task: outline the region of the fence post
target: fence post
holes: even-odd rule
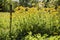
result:
[[[12,24],[12,5],[10,3],[10,36],[11,40],[12,40],[11,30]]]

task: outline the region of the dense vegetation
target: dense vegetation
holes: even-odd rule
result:
[[[12,40],[46,40],[44,39],[51,40],[60,40],[60,35],[59,37],[60,33],[60,15],[59,11],[60,13],[59,9],[60,11],[60,7],[59,5],[57,9],[51,8],[45,8],[39,9],[36,7],[31,7],[33,8],[26,7],[28,8],[24,7],[21,6],[16,8],[14,14],[13,12],[13,16],[12,19],[13,17],[12,24],[12,33],[11,31],[12,35]],[[0,40],[10,40],[9,33],[9,28],[10,30],[9,25],[9,13],[4,13],[0,12]]]
[[[38,0],[19,0],[19,2],[13,1],[11,3],[13,7],[12,9],[14,10],[17,6],[21,6],[30,7],[35,6],[33,7],[39,6],[40,2],[42,2],[44,5],[42,7],[58,7],[56,6],[60,5],[60,1],[58,0],[39,0],[41,1]],[[0,0],[0,10],[5,11],[9,11],[10,9],[10,0]],[[51,5],[52,6],[50,6],[50,5]],[[1,7],[2,7],[2,8],[1,9]]]
[[[11,2],[11,0],[0,0],[0,12],[1,10],[0,15],[0,40],[11,40],[10,36],[10,32],[11,30],[11,34],[12,40],[60,40],[60,0],[39,0],[41,1],[37,0],[19,0],[19,2],[17,1],[18,2],[14,1]],[[12,26],[10,31],[10,14],[9,15],[10,8],[10,4],[12,4],[12,9],[14,12],[12,14],[12,25],[11,26]]]

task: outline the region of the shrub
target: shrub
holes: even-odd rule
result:
[[[60,34],[60,16],[58,11],[53,8],[43,8],[38,10],[38,8],[32,7],[33,8],[28,8],[27,12],[25,7],[18,7],[20,8],[16,9],[15,13],[13,13],[12,19],[13,17],[12,24],[12,32],[11,30],[12,35],[11,33],[13,40],[16,40],[14,39],[18,40],[23,38],[23,40],[25,36],[26,38],[28,34],[29,37],[28,31],[29,33],[31,30],[32,34],[32,35],[40,33],[41,35],[48,34],[49,36],[52,35],[60,35],[59,32]],[[7,40],[10,39],[9,34],[9,27],[10,29],[9,24],[9,20],[10,22],[9,18],[9,14],[8,13],[4,14],[1,13],[0,18],[1,19],[0,22],[0,27],[1,27],[0,31],[0,35],[1,37],[0,38],[3,38],[3,40]],[[33,36],[31,36],[32,38],[37,40],[38,39]],[[25,38],[29,40],[31,39]],[[18,10],[19,9],[21,10]],[[53,10],[52,11],[52,9],[53,9]],[[39,34],[39,36],[40,36],[40,35]]]

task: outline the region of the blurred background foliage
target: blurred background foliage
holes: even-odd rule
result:
[[[21,0],[17,1],[12,1],[12,3],[13,9],[12,7],[13,10],[18,6],[30,7],[34,6],[35,7],[42,7],[40,6],[45,7],[50,7],[48,8],[52,7],[56,8],[59,4],[60,6],[60,0]],[[0,0],[0,11],[9,11],[9,4],[10,0]]]

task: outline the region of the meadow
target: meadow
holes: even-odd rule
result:
[[[11,30],[12,28],[11,34],[12,32],[11,36],[12,34],[12,40],[60,40],[60,10],[59,12],[60,8],[60,5],[57,9],[51,8],[41,8],[43,9],[34,7],[30,8],[28,7],[26,8],[21,6],[19,7],[18,7],[14,10],[16,11],[12,13],[12,25]],[[9,26],[11,25],[9,24],[10,22],[10,16],[9,12],[0,12],[0,40],[10,40],[9,34],[10,30],[9,32],[10,28]]]

